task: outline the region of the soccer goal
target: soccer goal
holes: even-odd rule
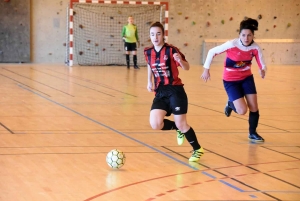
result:
[[[159,21],[164,24],[165,30],[165,39],[167,42],[168,36],[168,2],[129,1],[110,1],[88,0],[70,0],[68,8],[68,15],[67,19],[68,23],[67,29],[66,56],[65,63],[69,66],[73,66],[73,64],[92,66],[105,65],[126,65],[124,46],[124,43],[121,36],[122,27],[127,23],[128,16],[134,16],[134,22],[137,26],[140,43],[140,47],[137,52],[138,60],[138,65],[145,66],[143,51],[144,48],[152,45],[149,36],[149,28],[151,24],[156,21]]]

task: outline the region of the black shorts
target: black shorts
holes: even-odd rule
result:
[[[125,51],[137,51],[137,48],[136,43],[130,43],[126,42],[125,41],[124,46]]]
[[[156,90],[156,94],[152,104],[151,110],[155,109],[159,109],[164,110],[167,112],[166,116],[170,116],[172,114],[177,115],[186,114],[188,109],[188,99],[185,91],[183,87],[183,85],[160,85]]]
[[[234,101],[245,96],[247,94],[257,94],[256,88],[253,75],[247,77],[243,80],[237,81],[227,81],[223,80],[224,87],[228,95],[230,101]]]

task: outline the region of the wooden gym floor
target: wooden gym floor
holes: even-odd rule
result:
[[[260,112],[260,120],[258,131],[267,141],[261,145],[248,142],[248,115],[244,116],[233,114],[228,118],[222,113],[227,99],[222,82],[222,65],[213,65],[211,71],[212,80],[206,83],[199,79],[202,70],[201,66],[192,66],[191,71],[179,71],[189,98],[188,122],[195,129],[199,141],[206,151],[199,163],[188,164],[191,148],[187,141],[181,146],[177,145],[175,131],[155,131],[149,127],[149,111],[154,95],[146,90],[147,78],[146,68],[128,70],[124,67],[68,67],[61,65],[13,64],[0,64],[0,201],[132,201],[193,200],[251,200],[255,201],[270,200],[300,200],[300,66],[269,66],[266,78],[262,79],[258,76],[257,67],[253,66],[253,71],[257,87]],[[122,150],[127,156],[126,164],[119,170],[110,169],[105,161],[106,153],[115,148]]]

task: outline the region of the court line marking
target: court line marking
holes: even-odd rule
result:
[[[145,143],[127,135],[126,134],[119,131],[108,126],[93,119],[74,110],[66,106],[48,98],[41,95],[21,85],[17,85],[21,88],[37,95],[44,99],[49,101],[70,111],[78,115],[91,121],[116,133],[122,135],[122,136],[134,141],[157,152],[183,165],[193,169],[196,170],[200,170],[178,159],[155,148]]]
[[[217,110],[212,109],[198,105],[197,104],[189,103],[189,105],[191,105],[201,108],[216,112],[224,114],[224,112],[221,112]],[[283,129],[275,127],[265,124],[261,123],[257,123],[260,125],[266,126],[267,127],[272,128],[283,131],[287,132],[291,132],[290,131]],[[232,116],[232,118],[240,119],[243,120],[248,121],[248,119],[243,118],[235,116]]]
[[[220,182],[236,190],[240,192],[244,192],[245,191],[241,189],[223,180],[219,180]]]
[[[0,125],[12,134],[13,134],[15,133],[3,124],[0,122]]]
[[[0,73],[0,75],[14,81],[23,85],[34,90],[44,94],[49,97],[51,97],[51,96],[39,90],[35,89],[34,88],[27,85],[23,83],[12,78],[7,76]]]
[[[291,157],[296,159],[300,159],[300,158],[293,156],[290,155],[279,151],[275,150],[271,148],[268,148],[273,146],[261,146],[261,147],[271,151],[273,151],[277,153],[279,153],[283,155]],[[298,153],[297,151],[296,153]]]
[[[15,71],[13,71],[3,68],[3,69],[7,71],[15,74],[21,77],[23,77],[30,80],[34,82],[36,82],[40,84],[50,88],[54,90],[58,91],[67,95],[74,97],[73,95],[63,91],[55,88],[46,84],[43,83],[27,77],[14,72]]]
[[[86,82],[94,84],[108,89],[119,92],[120,93],[128,95],[134,97],[138,97],[138,96],[124,92],[110,87],[110,86],[100,83],[99,82],[87,79],[77,76],[69,75],[59,72],[49,69],[47,69],[47,70],[57,73],[62,74],[68,77],[71,77],[77,79],[82,80]]]
[[[49,101],[66,109],[72,112],[89,120],[108,129],[117,133],[140,144],[144,145],[144,146],[156,151],[169,158],[174,160],[179,163],[195,170],[199,170],[199,169],[185,163],[184,162],[177,159],[168,154],[165,153],[147,144],[129,136],[117,130],[110,127],[95,120],[76,111],[48,98],[41,95],[21,85],[17,85],[21,88],[37,95],[44,99]],[[99,194],[97,195],[86,200],[86,201],[91,200],[102,195],[103,194]],[[229,184],[228,186],[232,186],[234,185]],[[107,191],[105,192],[109,192],[111,191]],[[234,186],[236,189],[237,187]],[[226,184],[223,182],[222,182],[222,183]],[[125,186],[121,187],[122,188]],[[112,189],[115,190],[117,189]],[[132,185],[131,183],[130,185]]]
[[[114,97],[116,96],[103,92],[96,89],[91,88],[87,86],[79,84],[75,82],[70,81],[56,76],[52,75],[48,73],[42,72],[44,71],[37,70],[33,68],[31,68],[31,69],[41,73],[45,74],[49,76],[55,77],[57,79],[63,80],[65,82],[69,83],[73,83],[73,84],[81,86],[81,87],[89,89],[103,94],[106,95],[113,97]]]

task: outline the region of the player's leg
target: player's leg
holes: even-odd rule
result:
[[[151,108],[150,115],[150,124],[152,128],[152,129],[159,130],[177,130],[177,128],[174,121],[173,121],[166,119],[165,120],[165,116],[170,116],[171,113],[167,111],[169,110],[168,102],[165,101],[167,100],[163,98],[162,93],[160,90],[159,92],[157,92],[156,96],[153,101]]]
[[[125,42],[124,41],[124,46],[126,59],[126,63],[128,70],[130,67],[130,54],[129,47],[130,49],[129,44],[130,43]]]
[[[170,97],[170,104],[172,111],[174,115],[174,120],[177,127],[185,137],[190,144],[193,148],[193,153],[189,160],[189,161],[193,162],[198,161],[203,154],[203,149],[198,142],[195,132],[193,129],[187,122],[186,116],[188,108],[188,101],[187,96],[183,87],[184,86],[173,86],[174,89],[171,96]],[[182,142],[181,142],[177,135],[178,144],[183,143],[183,139]]]
[[[229,117],[231,114],[232,110],[238,114],[239,114],[243,115],[247,113],[247,109],[248,109],[246,102],[244,98],[244,92],[241,81],[224,81],[223,79],[224,87],[225,89],[229,99],[225,107],[224,112],[227,117]]]
[[[233,103],[234,112],[235,110],[237,114],[244,115],[246,114],[248,109],[247,104],[244,97],[240,97],[242,98],[239,98],[235,100],[231,103]]]
[[[167,129],[163,127],[166,126],[164,127],[169,127],[171,128],[171,126],[167,124],[170,122],[168,122],[164,123],[164,118],[167,113],[165,110],[159,109],[152,109],[150,112],[150,124],[152,128],[152,129],[157,130],[170,130],[172,129]]]
[[[253,141],[254,142],[264,142],[264,139],[258,134],[256,130],[258,125],[259,117],[258,103],[257,98],[257,94],[254,80],[253,76],[248,76],[243,83],[243,87],[246,95],[245,95],[247,102],[248,107],[250,111],[249,112],[249,120],[248,118],[249,124],[249,140]]]
[[[190,162],[194,162],[198,161],[203,154],[204,154],[204,150],[200,145],[197,139],[195,132],[192,127],[191,127],[187,124],[186,115],[187,114],[183,114],[179,115],[174,115],[175,124],[182,133],[193,148],[193,152],[191,157],[189,159]]]
[[[134,69],[139,69],[138,65],[137,64],[137,48],[136,43],[133,43],[131,44],[132,48],[133,59],[134,65]]]

